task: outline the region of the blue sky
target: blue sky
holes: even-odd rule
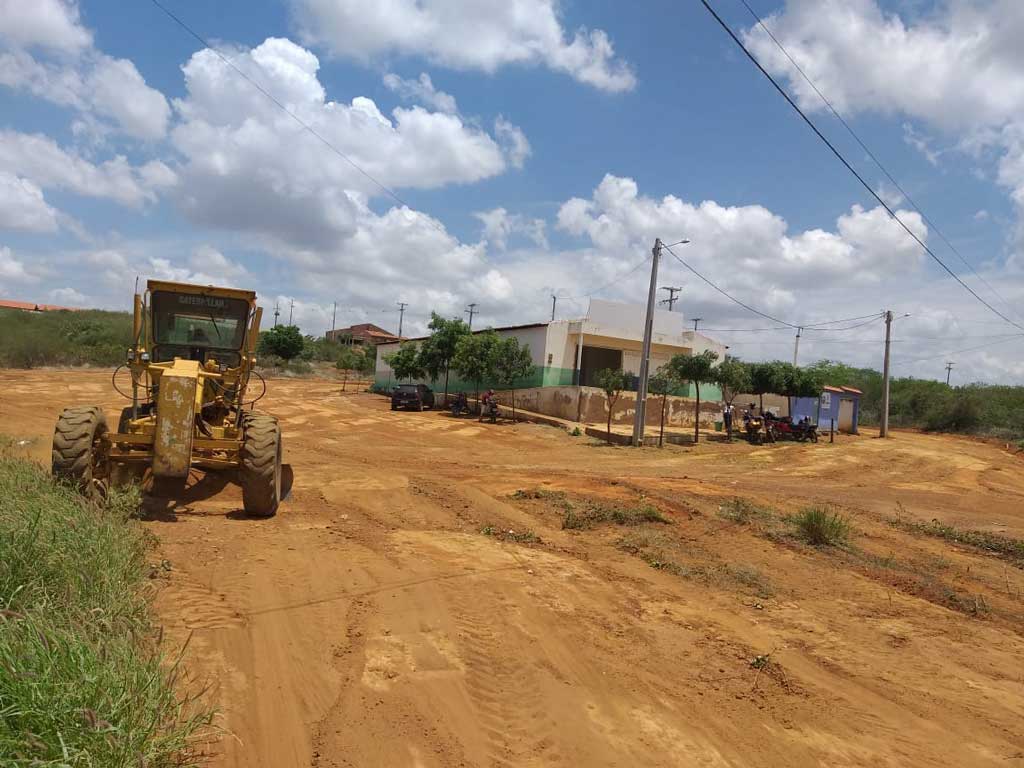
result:
[[[41,0],[28,6],[0,0],[0,294],[6,297],[87,306],[128,307],[134,275],[252,285],[269,304],[295,301],[297,321],[311,334],[329,327],[332,302],[340,304],[338,325],[367,320],[393,327],[395,300],[410,302],[409,327],[420,330],[432,310],[455,315],[470,300],[480,304],[484,323],[517,323],[543,318],[556,291],[562,317],[584,313],[587,290],[613,281],[601,298],[643,301],[645,270],[614,280],[645,255],[654,237],[693,240],[684,253],[697,268],[745,301],[800,324],[890,309],[909,316],[897,324],[899,372],[939,377],[947,353],[996,341],[990,347],[953,356],[965,378],[1019,382],[1024,374],[1018,328],[999,320],[929,261],[828,152],[698,3],[428,1],[381,6],[369,0],[161,2],[401,197],[407,209],[351,169],[149,2]],[[1021,219],[1024,189],[1024,58],[1015,42],[1024,31],[1024,8],[1008,0],[925,2],[770,0],[751,3],[914,199],[999,295],[972,275],[894,191],[880,184],[881,175],[762,35],[738,0],[718,0],[714,5],[922,239],[989,301],[1017,322],[1024,286]],[[723,299],[668,260],[660,283],[684,284],[682,314],[721,328],[763,327],[765,322]],[[803,340],[801,356],[877,365],[879,325]],[[733,332],[719,336],[743,357],[789,357],[790,332]]]

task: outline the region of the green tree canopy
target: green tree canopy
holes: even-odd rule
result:
[[[605,392],[608,409],[606,439],[611,443],[611,422],[614,405],[627,385],[627,375],[623,370],[609,368],[598,371],[595,377],[596,383]]]
[[[470,334],[468,325],[459,318],[449,320],[432,311],[429,326],[431,333],[420,347],[420,363],[432,380],[437,380],[444,373],[444,394],[447,401],[449,372],[459,341]]]
[[[425,374],[420,361],[418,346],[412,342],[403,342],[400,346],[398,351],[390,355],[386,355],[384,359],[390,365],[398,380],[420,378]]]
[[[716,377],[714,363],[718,358],[718,354],[710,350],[705,350],[699,354],[695,355],[679,354],[672,357],[665,367],[669,370],[672,376],[680,381],[688,381],[693,383],[695,387],[696,399],[695,408],[694,443],[699,442],[700,389],[700,383],[714,381]]]
[[[258,350],[261,355],[274,355],[285,360],[290,360],[301,355],[306,345],[306,341],[297,326],[291,325],[280,325],[262,332],[259,337]]]
[[[481,332],[464,335],[457,342],[454,355],[451,361],[451,366],[461,378],[474,382],[478,394],[481,382],[493,377],[495,370],[495,351],[501,341],[499,336],[492,328]]]
[[[512,405],[513,421],[515,418],[515,384],[517,380],[525,378],[531,375],[535,368],[529,346],[525,344],[521,344],[515,336],[508,336],[500,341],[495,348],[494,355],[494,375],[501,386],[512,390]]]
[[[740,393],[751,393],[753,390],[751,365],[732,356],[728,356],[714,369],[716,382],[721,388],[724,400],[730,405]]]

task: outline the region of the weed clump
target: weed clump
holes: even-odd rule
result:
[[[812,506],[802,510],[791,520],[796,528],[797,535],[806,542],[815,546],[842,546],[847,543],[852,533],[852,526],[849,520],[838,512],[824,506]]]
[[[610,506],[599,504],[591,504],[580,510],[570,507],[566,512],[563,518],[562,528],[566,530],[578,530],[589,529],[604,523],[612,523],[622,526],[636,526],[646,523],[658,523],[665,524],[671,521],[650,504],[642,504],[636,507],[616,506]]]
[[[510,529],[506,530],[493,525],[489,525],[484,527],[481,531],[483,535],[492,537],[502,541],[509,541],[521,544],[538,544],[542,543],[541,537],[531,530],[517,531]]]
[[[771,515],[771,511],[767,508],[745,499],[737,497],[726,502],[719,507],[718,514],[721,518],[740,524],[745,525],[757,520],[768,519]]]
[[[512,498],[519,500],[549,500],[564,501],[566,497],[565,491],[558,491],[541,488],[533,488],[531,489],[518,489],[512,494]]]

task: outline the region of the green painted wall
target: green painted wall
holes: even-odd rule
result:
[[[531,375],[517,380],[514,388],[519,389],[552,386],[570,386],[574,384],[574,369],[551,366],[541,367],[537,366]],[[472,393],[476,390],[476,383],[462,380],[452,372],[449,378],[448,392],[453,393],[461,391]],[[718,386],[708,383],[703,383],[700,388],[701,400],[710,402],[722,400],[722,393]],[[691,398],[695,396],[695,389],[692,384],[686,383],[673,390],[674,395]],[[425,383],[438,393],[444,392],[444,377],[434,381],[423,379],[414,383]],[[503,388],[496,380],[486,380],[480,383],[480,389],[485,390],[489,388],[499,389]],[[388,381],[387,376],[376,375],[375,386],[386,387]],[[392,386],[400,382],[392,379]]]

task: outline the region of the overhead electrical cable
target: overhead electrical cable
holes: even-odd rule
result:
[[[246,73],[230,59],[223,54],[202,36],[158,0],[150,0],[153,4],[202,45],[208,49],[254,88],[284,112],[295,122],[387,195],[401,205],[412,210],[414,209],[395,192],[364,169],[355,161],[331,142],[277,98],[258,81]],[[435,228],[444,234],[449,234],[442,225],[430,216],[426,216],[427,221]]]
[[[925,357],[914,358],[894,359],[893,364],[897,365],[901,364],[925,361],[942,358],[974,351],[1018,340],[1024,339],[1024,334],[1016,334],[1009,338],[1004,338],[980,345],[963,349],[947,351],[937,355]]]
[[[917,204],[855,131],[806,73],[785,47],[776,37],[758,14],[754,11],[746,0],[740,0],[760,27],[785,56],[804,80],[813,90],[833,115],[843,126],[860,147],[881,171],[910,205],[914,208],[928,226],[978,279],[998,298],[1020,318],[1020,313],[989,283],[959,251]]]
[[[1024,326],[1010,318],[987,301],[965,282],[913,232],[910,228],[892,209],[798,105],[779,83],[747,48],[730,27],[717,13],[707,0],[701,0],[703,5],[747,57],[761,72],[819,138],[865,189],[935,262],[977,300],[1004,321],[1024,331]]]
[[[647,255],[627,271],[620,274],[612,280],[605,284],[593,289],[574,296],[564,296],[558,295],[557,298],[561,300],[573,300],[590,297],[618,283],[625,278],[631,275],[651,259],[651,255]]]

